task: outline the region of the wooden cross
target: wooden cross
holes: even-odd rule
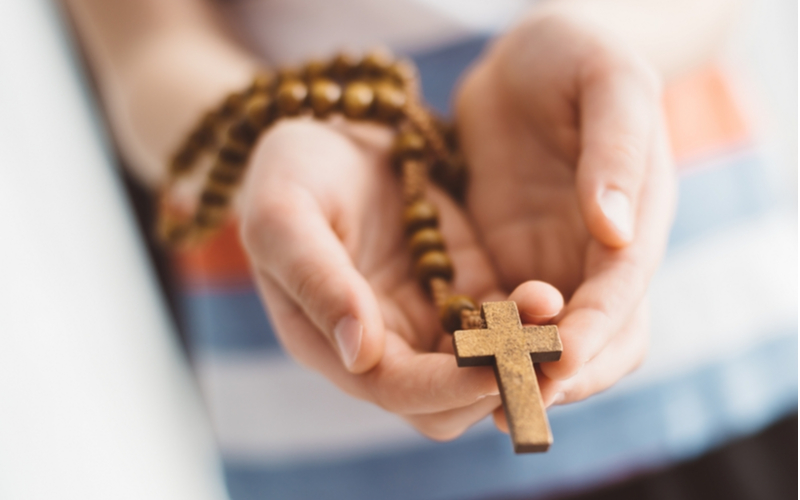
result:
[[[560,360],[562,346],[556,325],[522,327],[516,303],[512,301],[482,303],[481,313],[486,329],[461,330],[454,332],[454,344],[458,367],[488,365],[493,365],[498,382],[515,453],[540,452],[547,451],[553,439],[542,402],[533,363]]]

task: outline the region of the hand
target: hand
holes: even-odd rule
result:
[[[453,359],[451,337],[441,331],[437,312],[412,275],[411,264],[401,226],[402,196],[400,185],[387,163],[392,136],[389,131],[365,125],[294,120],[283,122],[261,139],[254,151],[240,202],[243,241],[250,258],[256,281],[284,348],[301,363],[319,372],[349,394],[374,403],[405,418],[421,432],[435,439],[452,439],[501,405],[497,385],[491,368],[459,369]],[[456,270],[470,270],[456,273],[454,288],[479,300],[504,300],[488,257],[480,247],[462,212],[444,194],[431,188],[429,195],[440,211],[441,228]],[[521,289],[527,290],[520,305],[521,312],[546,322],[560,311],[563,302],[559,293],[550,285],[531,283]]]
[[[569,301],[557,320],[564,348],[561,361],[542,364],[540,382],[545,404],[573,402],[607,388],[642,362],[647,343],[647,310],[645,298],[649,280],[662,258],[674,209],[675,182],[660,110],[659,80],[642,59],[589,28],[557,15],[540,15],[531,18],[496,43],[467,77],[456,102],[457,118],[462,146],[472,172],[467,204],[483,245],[487,249],[502,288],[508,290],[529,279],[552,283]],[[506,426],[500,410],[494,415],[500,427]]]

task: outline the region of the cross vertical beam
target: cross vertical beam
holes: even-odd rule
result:
[[[512,301],[483,303],[481,307],[481,313],[486,325],[486,329],[462,330],[454,332],[454,344],[458,367],[489,365],[494,367],[515,452],[522,453],[547,451],[553,440],[542,401],[533,363],[560,360],[562,347],[556,326],[522,326],[516,304]]]

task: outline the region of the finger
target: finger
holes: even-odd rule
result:
[[[487,396],[499,395],[499,391],[493,370],[489,367],[481,367],[459,368],[453,355],[440,353],[419,353],[414,351],[398,336],[390,334],[387,338],[385,356],[375,368],[363,376],[363,381],[373,401],[385,409],[394,413],[412,415],[440,412],[468,406]]]
[[[637,368],[644,359],[647,351],[649,336],[649,307],[646,299],[639,307],[629,323],[596,357],[589,361],[580,373],[572,379],[558,383],[557,392],[553,399],[552,404],[565,404],[581,400],[607,389],[623,377]]]
[[[273,191],[243,216],[243,242],[255,267],[266,273],[296,302],[317,328],[336,349],[345,367],[356,374],[371,369],[383,355],[384,329],[378,303],[370,286],[354,266],[342,242],[334,232],[329,221],[313,196],[301,188],[288,183],[281,191]]]
[[[420,432],[429,438],[439,441],[447,441],[457,438],[473,425],[492,413],[500,404],[500,396],[487,396],[469,406],[441,412],[429,414],[408,416],[403,417]]]
[[[411,415],[442,412],[468,406],[486,397],[500,395],[492,368],[486,367],[458,368],[453,354],[415,352],[396,332],[387,331],[384,357],[370,372],[358,375],[345,370],[336,352],[317,330],[297,304],[286,295],[280,286],[271,283],[269,279],[258,278],[259,286],[284,347],[302,364],[319,372],[348,394],[376,404],[393,413]]]
[[[602,56],[589,63],[579,77],[579,103],[581,131],[581,151],[578,162],[576,181],[580,206],[588,229],[597,240],[612,247],[620,247],[630,243],[634,237],[635,219],[648,163],[648,158],[660,104],[660,95],[658,81],[654,73],[641,64]]]
[[[606,256],[604,266],[584,282],[575,293],[558,323],[559,332],[563,347],[562,355],[560,361],[540,364],[542,372],[549,378],[556,380],[563,380],[575,376],[594,356],[598,354],[627,322],[645,293],[651,272],[645,264],[640,262],[628,249],[614,250],[603,248],[598,244],[590,250],[599,253],[614,253],[618,255]]]
[[[564,303],[563,297],[559,291],[551,285],[540,281],[528,281],[518,286],[511,294],[508,299],[517,303],[522,322],[528,324],[546,324],[560,313],[563,307]]]
[[[598,243],[590,243],[585,260],[585,280],[572,296],[558,322],[559,331],[564,349],[561,360],[553,363],[542,363],[541,368],[544,374],[551,379],[560,380],[571,378],[590,360],[625,326],[645,295],[652,275],[660,262],[665,249],[675,205],[675,179],[663,134],[659,134],[661,139],[657,140],[651,159],[653,166],[643,188],[636,229],[636,239],[627,247],[619,249],[610,248]]]
[[[494,423],[498,430],[509,435],[510,431],[505,413],[504,407],[502,405],[499,407],[494,409],[492,413]]]

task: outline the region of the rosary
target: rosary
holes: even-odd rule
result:
[[[452,335],[458,367],[489,365],[494,367],[515,452],[519,453],[547,451],[553,439],[542,402],[533,363],[560,360],[562,347],[556,326],[522,326],[516,304],[512,301],[482,303],[480,309],[470,297],[452,293],[454,269],[441,234],[436,206],[425,199],[425,187],[430,178],[458,201],[463,199],[467,178],[466,167],[459,154],[455,132],[430,112],[421,102],[415,66],[406,61],[395,61],[387,52],[375,51],[358,60],[341,54],[328,62],[314,61],[301,68],[259,73],[246,89],[231,94],[216,108],[206,113],[172,158],[169,167],[169,180],[163,194],[158,227],[159,237],[168,245],[179,246],[201,242],[224,223],[234,194],[242,178],[251,151],[259,135],[283,118],[309,114],[320,120],[338,112],[349,119],[383,124],[396,130],[391,162],[401,179],[405,207],[402,218],[415,275],[440,312],[442,327]],[[205,179],[196,210],[190,216],[180,217],[166,209],[169,195],[177,181],[196,171],[198,160],[205,153],[211,153],[214,159]]]

